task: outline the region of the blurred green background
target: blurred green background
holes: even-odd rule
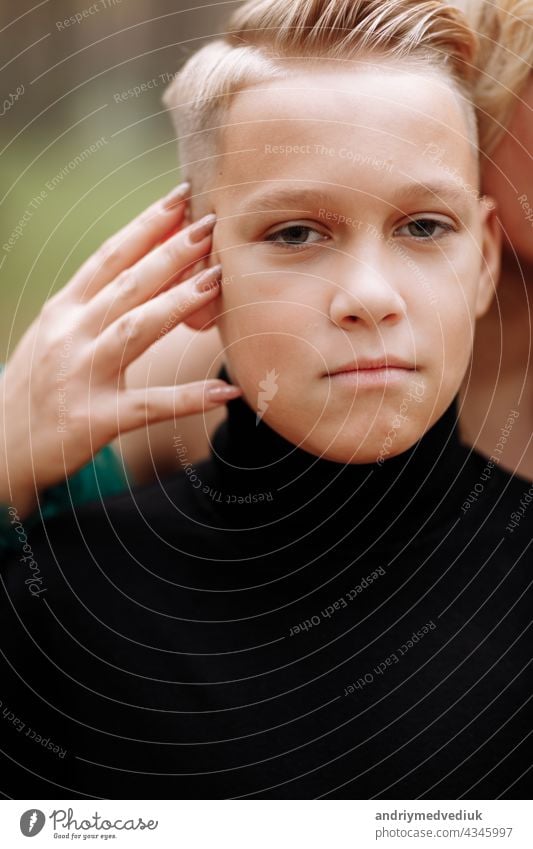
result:
[[[176,144],[170,118],[161,105],[161,96],[170,78],[194,51],[224,30],[224,21],[238,3],[150,2],[143,0],[99,0],[95,3],[40,2],[3,0],[0,12],[0,67],[2,83],[0,110],[0,256],[1,308],[0,314],[1,362],[6,360],[15,343],[50,294],[64,285],[86,257],[105,239],[180,180]],[[128,94],[135,86],[144,90]]]

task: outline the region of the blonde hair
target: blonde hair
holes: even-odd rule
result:
[[[390,60],[408,61],[429,71],[444,72],[452,87],[465,103],[470,135],[476,141],[475,119],[469,87],[477,45],[476,36],[459,10],[438,0],[247,0],[231,14],[225,35],[204,46],[186,62],[164,93],[163,104],[171,110],[178,137],[180,163],[190,180],[194,166],[195,190],[212,180],[226,111],[233,96],[240,90],[256,83],[287,76],[289,72],[283,60],[305,58],[337,60],[376,57],[380,62]]]
[[[453,0],[465,14],[471,26],[479,36],[479,48],[476,61],[477,73],[474,77],[472,92],[478,115],[479,145],[485,155],[490,156],[497,146],[509,122],[518,99],[526,84],[533,65],[533,0]]]

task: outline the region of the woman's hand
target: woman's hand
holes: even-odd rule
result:
[[[184,184],[165,198],[152,205],[89,258],[65,287],[47,302],[19,343],[0,378],[1,417],[0,480],[0,503],[13,503],[22,518],[36,507],[36,492],[61,481],[88,462],[93,455],[119,434],[163,420],[210,410],[241,394],[241,390],[220,380],[200,381],[179,386],[148,387],[141,389],[126,389],[124,374],[126,368],[163,334],[217,297],[220,287],[220,265],[190,276],[194,265],[209,255],[214,214],[183,227],[188,184]]]

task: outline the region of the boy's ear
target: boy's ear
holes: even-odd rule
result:
[[[212,301],[204,307],[198,310],[183,320],[189,327],[195,330],[208,330],[216,324],[219,314],[219,312],[215,305],[219,299],[217,298],[213,301]]]
[[[489,308],[495,293],[496,287],[499,281],[502,244],[502,235],[501,228],[497,214],[497,207],[494,199],[485,195],[480,199],[482,220],[482,261],[478,291],[476,302],[476,318],[483,316]]]

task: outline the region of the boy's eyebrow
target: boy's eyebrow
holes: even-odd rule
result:
[[[321,206],[325,207],[335,201],[333,193],[327,190],[308,188],[284,188],[272,189],[252,195],[241,205],[241,214],[247,214],[262,211],[272,210],[287,211],[291,209],[306,210]],[[428,184],[410,182],[399,186],[395,189],[388,203],[394,206],[412,202],[426,198],[433,200],[442,200],[450,203],[465,202],[469,196],[473,196],[472,188],[451,181]]]
[[[460,202],[465,203],[468,198],[474,196],[477,190],[463,182],[458,181],[441,182],[432,184],[418,183],[411,182],[400,187],[394,194],[397,203],[403,202],[407,203],[422,199],[427,197],[434,200],[442,200],[449,203]]]
[[[242,213],[251,213],[266,210],[304,209],[308,207],[313,207],[320,204],[324,206],[333,199],[330,191],[310,188],[297,188],[279,188],[256,193],[248,198],[241,207]]]

